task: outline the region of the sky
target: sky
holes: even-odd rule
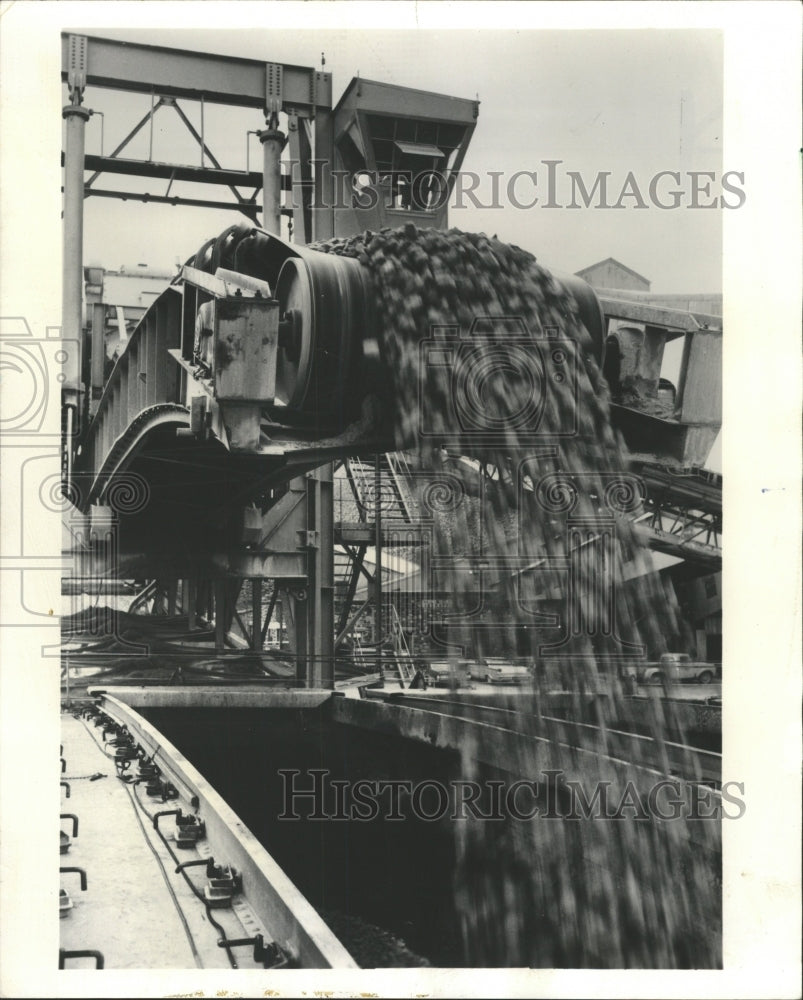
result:
[[[719,193],[722,170],[738,170],[738,165],[722,163],[723,58],[721,32],[714,30],[344,30],[340,31],[294,30],[134,30],[68,23],[62,27],[108,37],[319,68],[324,53],[336,101],[354,76],[480,100],[479,119],[462,169],[480,175],[478,194],[483,205],[493,200],[489,171],[502,171],[500,208],[476,208],[466,198],[462,207],[451,205],[450,224],[468,231],[483,231],[531,251],[547,266],[573,272],[611,255],[649,279],[655,292],[721,292],[721,210],[692,209],[688,171],[713,171],[712,195]],[[111,267],[138,262],[163,267],[185,259],[207,238],[221,231],[237,217],[226,212],[117,202],[98,198],[86,200],[85,259]],[[246,132],[264,126],[259,112],[205,105],[206,140],[223,165],[244,169],[249,142],[251,169],[260,169],[260,144]],[[559,203],[572,201],[568,171],[576,172],[590,191],[599,172],[610,171],[608,203],[615,203],[630,171],[648,207],[635,209],[636,197],[622,199],[623,208],[546,208],[546,159],[562,161],[557,169]],[[156,116],[152,139],[146,128],[122,155],[147,156],[152,141],[154,160],[200,163],[199,152],[172,109],[162,109]],[[108,154],[148,109],[150,97],[88,88],[84,104],[103,113],[103,150]],[[664,211],[650,202],[649,181],[660,171],[681,171],[682,206]],[[106,176],[97,185],[165,194],[166,182]],[[526,206],[540,194],[540,205],[517,208],[505,188],[516,171],[536,171],[538,181],[520,177],[512,196]],[[87,152],[101,152],[101,118],[95,115],[87,127]],[[174,184],[170,193],[204,197],[197,186]],[[184,110],[200,130],[200,105],[183,101]],[[672,179],[666,179],[660,197],[667,203]]]

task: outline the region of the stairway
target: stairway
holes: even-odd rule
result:
[[[400,452],[383,453],[378,456],[380,477],[381,514],[383,519],[412,523],[414,518],[414,503],[409,481],[410,471],[404,454]],[[376,473],[376,456],[348,458],[344,460],[344,466],[362,521],[372,521],[375,511]]]
[[[391,620],[391,637],[393,645],[386,658],[397,670],[402,687],[409,686],[415,675],[416,670],[413,659],[405,639],[400,618],[394,604],[390,602]]]

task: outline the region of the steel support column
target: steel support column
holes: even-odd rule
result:
[[[260,648],[263,648],[268,634],[270,623],[275,609],[279,591],[274,580],[273,590],[268,608],[265,615],[260,637]],[[279,647],[281,647],[281,629],[279,635]]]
[[[315,190],[312,213],[312,237],[314,241],[326,240],[334,236],[334,221],[335,187],[333,174],[334,156],[334,128],[333,115],[327,111],[318,111],[314,123],[314,152]]]
[[[285,585],[281,591],[281,607],[284,616],[286,610],[288,648],[295,658],[295,679],[304,685],[308,685],[308,672],[309,652],[308,647],[309,629],[308,625],[309,611],[309,588],[305,585]]]
[[[334,685],[334,544],[333,465],[330,463],[290,483],[291,491],[304,494],[303,507],[295,506],[299,516],[295,523],[301,522],[299,545],[306,550],[306,581],[302,587],[284,582],[282,607],[287,606],[290,644],[296,660],[296,678],[308,687],[331,689]]]
[[[252,650],[258,650],[262,648],[262,578],[252,578],[251,583],[252,623],[250,639],[251,639],[250,645]]]
[[[62,116],[65,121],[65,159],[62,280],[62,337],[77,346],[77,350],[68,352],[68,359],[64,366],[64,397],[66,405],[75,407],[78,425],[72,430],[81,432],[84,386],[82,382],[83,359],[82,312],[83,273],[83,225],[85,126],[92,112],[76,103],[63,108]]]
[[[297,115],[291,114],[288,118],[288,137],[290,152],[291,173],[290,178],[291,184],[290,189],[293,217],[294,242],[304,245],[312,241],[311,209],[313,200],[313,181],[309,132],[309,122],[304,119],[299,119]]]
[[[380,457],[378,453],[375,457],[374,487],[375,556],[374,587],[375,612],[374,621],[374,639],[376,646],[376,671],[382,675],[382,653],[381,649],[382,631],[382,604],[383,598],[382,573],[382,480]]]
[[[188,578],[184,580],[183,588],[184,598],[184,607],[187,617],[188,631],[194,631],[197,626],[196,620],[197,610],[198,582],[196,578]]]
[[[90,415],[94,415],[95,405],[102,395],[104,386],[105,352],[105,306],[103,302],[95,302],[92,307],[91,332],[91,386]]]
[[[285,134],[276,129],[270,129],[257,133],[263,148],[263,227],[265,231],[277,236],[281,236],[281,206],[282,184],[280,160],[286,139]]]
[[[312,602],[310,622],[313,647],[308,676],[311,687],[334,688],[334,570],[333,463],[327,463],[309,476],[311,501],[308,502],[307,517],[317,543],[310,551],[311,577],[310,598]]]
[[[215,647],[217,652],[222,652],[226,646],[226,637],[227,629],[226,625],[227,583],[226,579],[216,579],[213,584],[214,592],[215,636]]]

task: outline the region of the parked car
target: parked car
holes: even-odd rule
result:
[[[529,670],[523,665],[512,663],[507,659],[489,657],[484,660],[482,664],[474,668],[475,674],[491,684],[523,684],[528,682],[532,676]]]
[[[458,687],[466,684],[470,676],[467,666],[468,661],[460,660],[455,663],[447,660],[430,662],[425,672],[428,683],[435,686],[445,686]]]
[[[678,653],[664,653],[657,663],[650,663],[645,665],[638,678],[641,683],[648,684],[659,684],[666,680],[677,683],[685,681],[692,681],[704,684],[711,683],[716,677],[716,669],[713,664],[700,661],[692,661],[688,654]]]

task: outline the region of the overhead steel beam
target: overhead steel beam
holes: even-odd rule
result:
[[[261,188],[263,181],[262,172],[237,170],[208,167],[193,167],[188,165],[164,163],[90,154],[84,157],[84,169],[104,173],[108,173],[183,181],[226,186],[235,185]],[[289,190],[290,180],[289,175],[283,187]],[[62,155],[62,166],[65,159]]]
[[[218,201],[203,199],[192,199],[179,196],[164,196],[133,192],[89,189],[85,195],[97,197],[112,198],[124,201],[130,200],[145,203],[167,204],[171,206],[198,207],[241,212],[253,221],[257,220],[257,216],[261,211],[261,206],[254,202]],[[283,210],[283,214],[291,214],[289,210]]]
[[[598,296],[605,319],[617,319],[665,328],[668,332],[667,341],[675,340],[684,333],[701,330],[701,325],[692,313],[686,310],[653,305],[647,302],[627,300],[605,294],[603,289]]]
[[[216,549],[204,552],[194,553],[172,549],[164,552],[119,550],[111,554],[105,550],[94,551],[87,546],[81,547],[77,542],[63,550],[63,557],[76,559],[77,573],[71,573],[70,580],[79,576],[107,581],[102,586],[107,587],[112,574],[121,579],[168,578],[170,574],[177,574],[181,577],[192,574],[215,579],[224,577],[249,575],[294,582],[297,587],[306,580],[306,556],[304,552],[265,554],[259,557],[244,551]]]
[[[269,66],[276,65],[260,61],[108,39],[94,36],[79,36],[87,39],[85,85],[161,96],[182,97],[233,106],[264,109],[268,102]],[[313,117],[317,109],[327,110],[332,108],[332,87],[331,74],[293,65],[281,65],[281,110],[292,110],[304,117]],[[67,81],[70,68],[70,33],[62,33],[62,80]]]
[[[376,528],[374,522],[339,522],[334,523],[334,539],[336,544],[347,545],[373,545],[376,535]],[[392,526],[382,528],[382,546],[392,546],[401,544],[405,546],[422,546],[428,543],[428,536],[423,527],[414,525],[410,526],[405,525],[406,536],[403,543],[399,542],[399,532]],[[411,537],[414,531],[420,532],[417,538]]]

